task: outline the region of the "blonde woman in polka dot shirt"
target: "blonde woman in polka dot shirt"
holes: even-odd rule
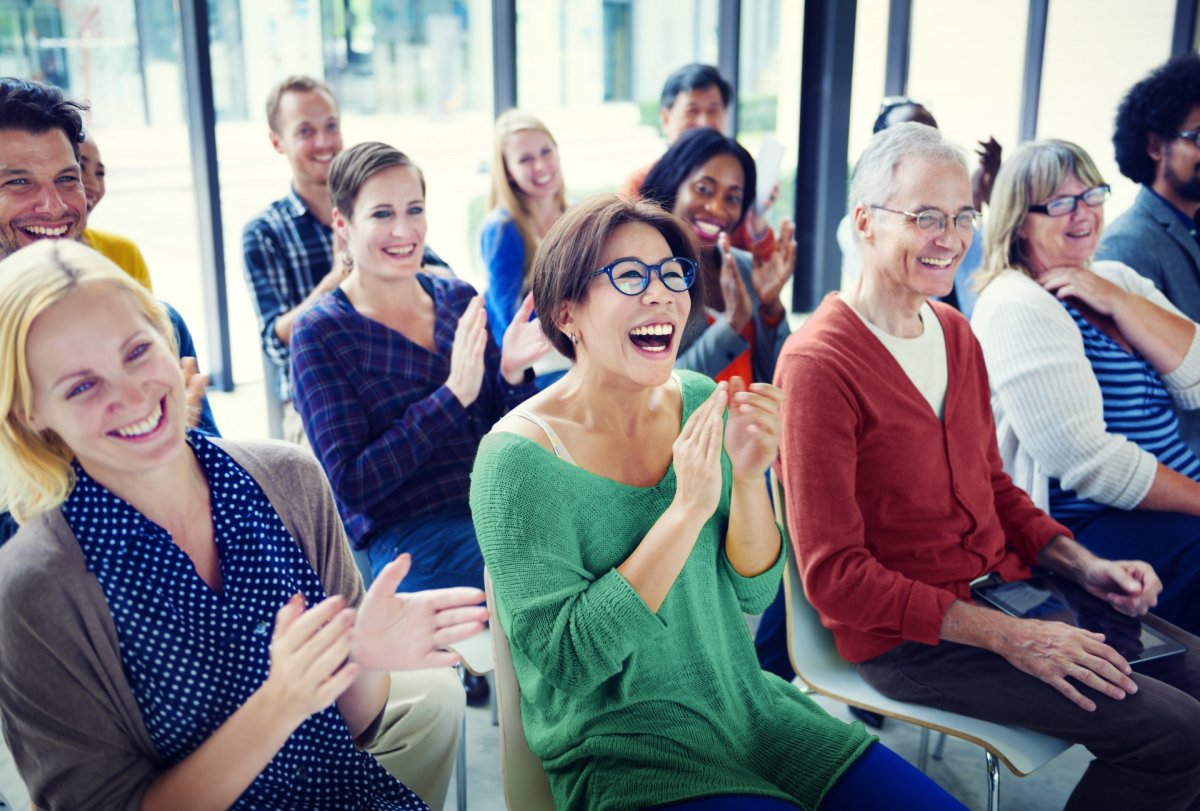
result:
[[[486,613],[477,588],[395,594],[411,562],[402,556],[364,594],[327,483],[312,455],[274,443],[236,443],[187,433],[182,378],[164,313],[156,302],[107,259],[80,244],[45,241],[0,261],[0,501],[23,526],[0,553],[0,721],[36,807],[43,809],[425,809],[425,804],[354,744],[372,738],[389,691],[389,671],[444,666],[456,661],[445,647],[481,630]]]

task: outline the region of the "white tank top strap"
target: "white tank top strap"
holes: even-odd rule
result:
[[[523,409],[511,412],[511,414],[524,419],[538,426],[546,435],[550,442],[553,451],[557,457],[572,464],[577,465],[555,430],[543,419],[539,416]]]

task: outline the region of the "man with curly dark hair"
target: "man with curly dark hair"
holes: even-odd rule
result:
[[[1197,221],[1200,210],[1200,55],[1191,53],[1170,59],[1132,87],[1118,106],[1113,139],[1117,164],[1124,175],[1142,186],[1132,207],[1110,224],[1100,244],[1095,258],[1121,261],[1150,279],[1191,319],[1200,319],[1200,226]],[[1200,412],[1179,412],[1183,436],[1193,450],[1200,453]]]

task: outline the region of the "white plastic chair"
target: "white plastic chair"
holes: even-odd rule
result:
[[[465,672],[481,677],[491,673],[493,669],[493,646],[489,639],[491,629],[486,629],[480,633],[450,647],[461,656],[462,662],[455,667],[460,676]],[[464,713],[462,729],[455,764],[457,804],[458,811],[466,811],[467,807],[466,727],[466,718]]]
[[[488,605],[493,608],[490,632],[494,665],[494,696],[498,708],[501,762],[504,796],[508,811],[555,811],[546,774],[539,759],[530,751],[524,734],[520,713],[520,693],[513,666],[509,644],[494,611],[495,600],[491,578],[485,568],[484,579]]]
[[[1020,727],[998,724],[951,712],[888,698],[866,682],[854,667],[841,658],[835,647],[831,632],[822,625],[817,611],[807,600],[790,543],[784,582],[787,606],[788,646],[793,668],[811,691],[849,705],[922,727],[922,761],[926,750],[929,730],[956,737],[981,747],[985,754],[988,811],[999,809],[999,761],[1018,777],[1030,774],[1072,746],[1069,742]],[[786,527],[783,493],[778,483],[772,476],[777,515]]]

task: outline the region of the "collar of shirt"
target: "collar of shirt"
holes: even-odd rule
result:
[[[1171,211],[1176,214],[1192,236],[1200,239],[1200,234],[1197,233],[1198,225],[1197,221],[1178,208],[1150,186],[1147,185],[1143,187],[1157,198]],[[1200,210],[1196,213],[1200,217]]]
[[[71,493],[62,506],[63,515],[83,547],[101,556],[119,553],[140,538],[150,542],[172,541],[169,533],[90,476],[76,460],[72,462],[76,481]],[[251,504],[245,496],[245,479],[254,480],[201,432],[188,431],[187,442],[203,470],[210,490],[210,503],[214,505],[214,526],[218,518],[235,523],[249,514]],[[221,533],[214,533],[220,553],[224,553]]]

